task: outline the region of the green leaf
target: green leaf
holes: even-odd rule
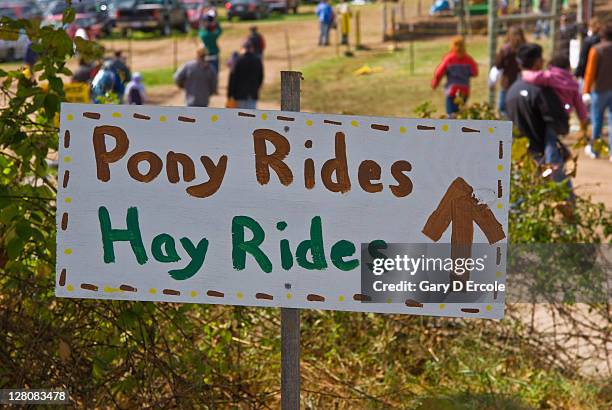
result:
[[[59,111],[60,105],[60,99],[56,94],[52,94],[50,93],[45,96],[44,103],[44,108],[47,114],[48,119],[49,118],[53,117],[54,114]]]
[[[62,23],[65,24],[69,24],[73,22],[75,18],[75,9],[71,6],[65,9],[63,13]]]

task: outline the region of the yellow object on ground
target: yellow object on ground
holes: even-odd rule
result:
[[[366,75],[383,72],[384,68],[379,66],[377,67],[371,67],[368,65],[364,65],[358,69],[353,72],[354,75]]]

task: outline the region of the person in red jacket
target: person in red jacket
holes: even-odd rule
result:
[[[450,52],[444,56],[442,61],[435,70],[431,85],[433,89],[436,89],[443,77],[447,76],[447,82],[445,86],[446,102],[446,111],[448,115],[452,117],[455,113],[459,111],[459,103],[464,103],[469,96],[470,86],[470,78],[478,75],[478,68],[476,63],[472,57],[467,54],[464,38],[460,36],[458,36],[453,39]]]

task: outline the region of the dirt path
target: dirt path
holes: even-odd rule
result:
[[[605,204],[608,209],[612,209],[612,163],[607,159],[591,159],[585,155],[580,149],[577,174],[574,180],[574,185],[578,194],[582,196],[590,196],[596,202],[601,202]]]
[[[288,36],[291,59],[291,69],[298,70],[305,65],[323,58],[336,55],[337,51],[335,46],[322,48],[317,46],[319,28],[316,20],[313,16],[305,20],[265,22],[256,22],[266,41],[265,60],[265,84],[271,85],[278,81],[280,71],[289,69],[288,54],[286,44],[286,36]],[[167,67],[173,63],[174,44],[172,39],[160,39],[149,41],[133,41],[130,48],[128,41],[116,41],[108,42],[104,45],[110,50],[121,49],[127,52],[131,49],[132,55],[132,67],[134,71],[141,71]],[[225,63],[233,50],[238,50],[248,34],[250,24],[240,23],[226,23],[222,26],[224,31],[220,39],[221,61],[219,85],[219,95],[213,97],[210,106],[222,108],[225,104],[226,87],[228,78],[228,70]],[[380,24],[371,24],[379,21],[381,15],[378,5],[355,8],[360,10],[362,22],[362,43],[375,48],[384,47],[381,42]],[[158,105],[177,106],[184,104],[182,92],[172,85],[154,87],[149,90],[150,103]],[[193,58],[200,41],[197,37],[177,39],[177,58],[179,65]],[[258,108],[279,109],[278,102],[261,102]],[[330,35],[333,41],[336,34],[333,30]]]

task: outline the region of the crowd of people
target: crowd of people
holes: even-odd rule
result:
[[[98,103],[105,101],[111,94],[115,95],[119,103],[135,104],[140,105],[145,103],[146,97],[141,75],[137,72],[132,74],[121,51],[115,51],[111,57],[95,62],[91,62],[81,57],[79,60],[79,64],[72,76],[72,83],[78,83],[85,84],[89,87],[91,102]]]
[[[215,12],[212,10],[207,13],[205,21],[199,31],[199,36],[202,41],[202,46],[198,48],[195,59],[181,66],[174,75],[174,80],[177,86],[185,91],[185,102],[187,106],[208,107],[211,96],[218,93],[220,49],[218,42],[222,29]],[[252,26],[240,49],[232,53],[226,65],[229,71],[229,75],[227,87],[227,100],[226,107],[233,108],[255,109],[259,98],[259,91],[263,82],[264,75],[263,60],[265,45],[264,37],[260,34],[256,26]]]
[[[350,22],[352,14],[349,4],[347,0],[341,0],[334,11],[329,0],[320,0],[315,10],[315,13],[318,19],[320,27],[318,45],[321,46],[329,46],[330,42],[330,30],[337,27],[337,19],[340,23],[340,34],[341,38],[340,43],[348,46],[349,42]]]
[[[545,65],[542,47],[536,44],[528,43],[521,27],[513,26],[508,29],[506,40],[498,52],[490,76],[494,80],[499,79],[500,87],[498,110],[501,116],[512,120],[514,124],[530,141],[530,151],[533,157],[550,168],[548,174],[556,181],[567,181],[564,166],[565,161],[569,158],[569,151],[561,141],[560,137],[569,133],[569,117],[572,112],[576,113],[581,129],[589,141],[584,152],[593,159],[601,156],[604,150],[597,148],[603,145],[597,141],[601,139],[605,111],[608,110],[608,123],[612,124],[612,59],[612,23],[602,24],[595,18],[590,21],[588,33],[583,40],[576,69],[571,68],[569,40],[577,33],[569,34],[572,26],[562,21],[566,34],[561,33],[559,45],[549,62]],[[453,118],[470,96],[470,78],[478,75],[478,66],[466,50],[465,40],[460,36],[452,40],[451,49],[435,70],[431,86],[435,89],[446,76],[445,94],[447,115]],[[591,134],[586,133],[591,123]],[[609,135],[609,147],[612,140]]]
[[[186,106],[208,107],[211,96],[218,93],[220,58],[219,38],[223,32],[215,11],[212,9],[203,14],[199,34],[201,45],[195,49],[195,58],[179,67],[173,77],[175,84],[185,92],[185,102]],[[121,51],[115,51],[112,56],[96,62],[91,62],[81,58],[72,78],[73,83],[86,84],[90,92],[91,102],[98,103],[114,101],[110,96],[114,95],[119,103],[141,105],[147,103],[147,96],[141,74],[130,70]],[[240,49],[232,53],[226,65],[229,71],[229,77],[227,87],[227,107],[236,108],[256,108],[264,75],[263,58],[266,45],[263,37],[256,26],[252,26]]]

